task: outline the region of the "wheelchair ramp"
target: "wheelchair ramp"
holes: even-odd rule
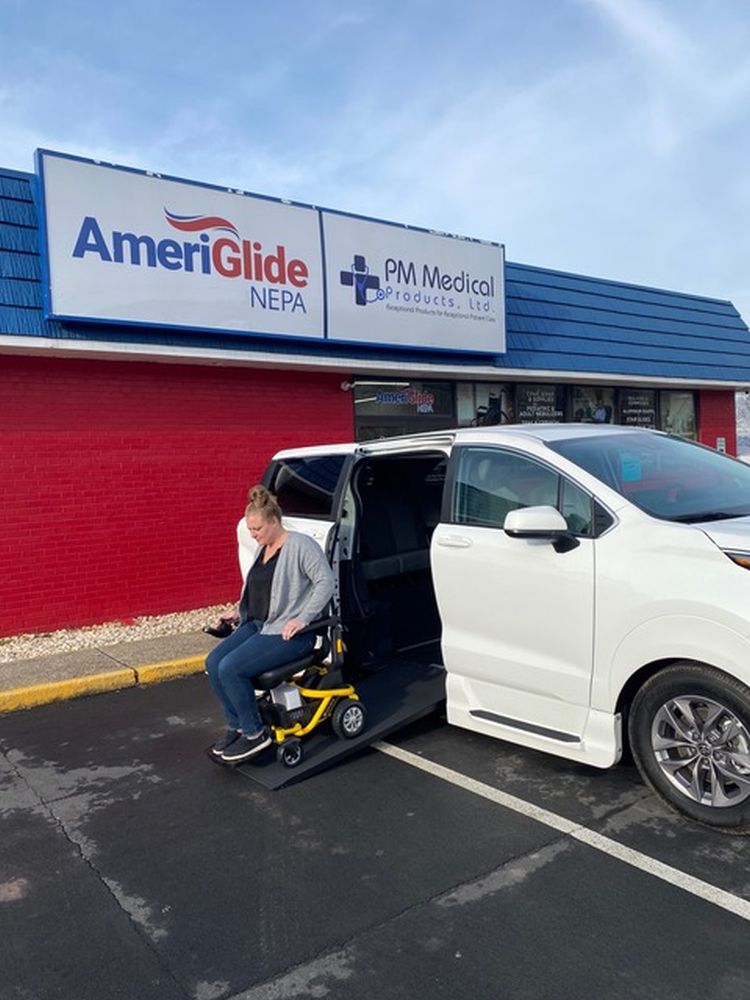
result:
[[[289,768],[275,759],[275,750],[263,751],[256,760],[234,768],[235,771],[271,790],[288,786],[335,765],[344,759],[363,750],[370,744],[430,713],[445,701],[445,673],[443,667],[398,659],[384,664],[379,671],[356,683],[356,688],[367,713],[367,724],[363,734],[352,740],[339,739],[332,733],[329,722],[324,723],[302,741],[305,756],[296,768]]]

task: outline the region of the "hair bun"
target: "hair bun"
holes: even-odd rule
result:
[[[275,499],[263,485],[259,484],[249,489],[247,500],[255,506],[266,506],[267,504]]]
[[[258,513],[262,514],[265,520],[274,518],[281,521],[282,513],[276,497],[271,493],[261,484],[257,484],[248,490],[248,503],[245,514]]]

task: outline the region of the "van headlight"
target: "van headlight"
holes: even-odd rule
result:
[[[746,552],[729,550],[722,550],[734,563],[746,569],[750,569],[750,552]]]

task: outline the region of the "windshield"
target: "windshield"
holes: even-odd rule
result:
[[[549,443],[550,447],[594,476],[651,515],[668,520],[694,522],[727,518],[750,514],[750,466],[711,449],[677,438],[645,431],[641,433],[595,435]]]

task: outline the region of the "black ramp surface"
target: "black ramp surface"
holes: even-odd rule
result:
[[[234,769],[271,790],[292,784],[330,767],[387,735],[432,712],[445,701],[445,673],[443,667],[398,659],[355,685],[367,713],[367,726],[359,737],[349,740],[342,740],[333,735],[329,723],[324,723],[303,740],[304,757],[301,764],[290,769],[275,759],[275,750],[264,751],[258,759]]]

